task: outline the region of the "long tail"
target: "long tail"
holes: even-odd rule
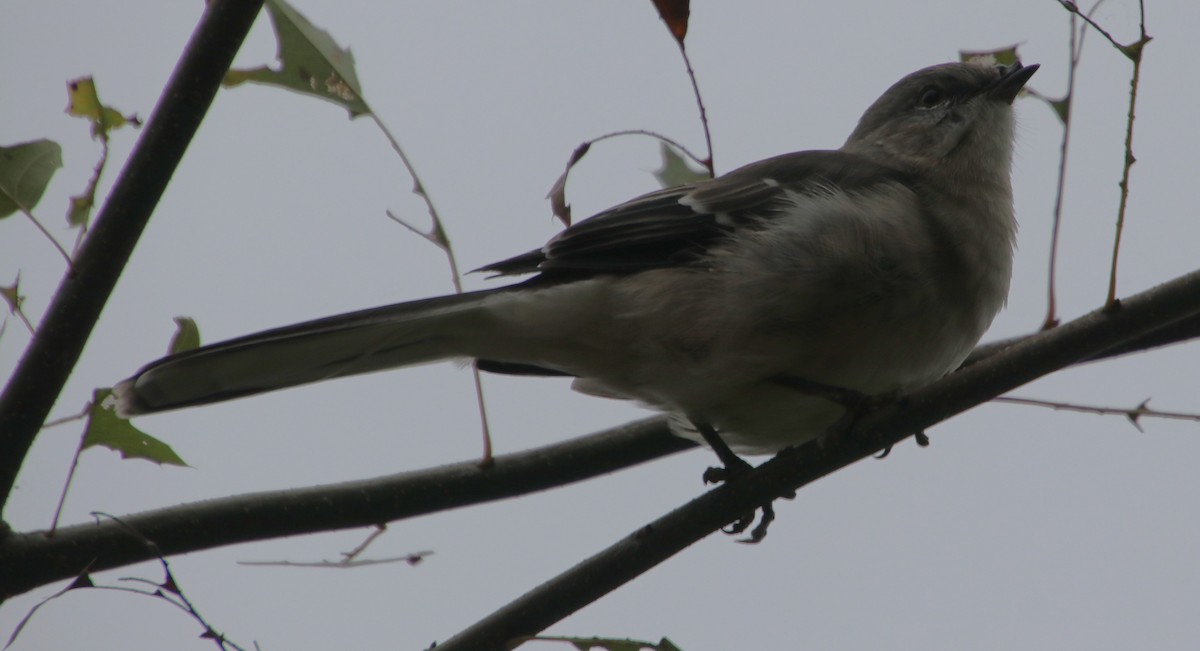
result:
[[[296,324],[213,344],[164,358],[150,364],[114,387],[118,413],[124,417],[221,401],[328,379],[441,360],[466,354],[455,334],[486,326],[486,310],[480,309],[485,299],[507,289],[503,288],[402,303]]]

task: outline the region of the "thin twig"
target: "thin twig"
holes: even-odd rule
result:
[[[66,478],[53,516],[51,525],[49,529],[49,535],[54,535],[58,525],[60,517],[82,453],[84,451],[87,438],[87,429],[80,435],[79,444],[72,458],[67,477]]]
[[[706,108],[699,88],[697,79],[683,40],[677,39],[677,43],[686,68],[687,75],[690,81],[698,108],[708,154],[707,158],[699,162],[707,168],[710,177],[715,177],[715,165],[712,141]]]
[[[1140,78],[1141,62],[1141,50],[1139,45],[1137,57],[1133,59],[1134,65],[1130,85],[1130,97],[1125,137],[1125,149],[1122,178],[1119,184],[1120,190],[1120,200],[1114,241],[1108,294],[1106,304],[1110,306],[1114,305],[1116,300],[1116,289],[1118,258],[1125,220],[1129,191],[1129,184],[1132,165],[1136,162],[1132,149],[1135,112]],[[1139,44],[1144,44],[1147,40],[1144,30]]]
[[[1103,28],[1090,16],[1090,11],[1087,15],[1080,11],[1076,3],[1070,0],[1058,0],[1059,4],[1072,14],[1080,17],[1090,26],[1105,37],[1115,48],[1122,49],[1123,47],[1110,33]],[[1144,34],[1144,21],[1143,23],[1143,36]],[[1144,18],[1144,6],[1143,8],[1143,20]]]
[[[92,204],[94,204],[96,189],[109,157],[109,137],[106,131],[101,131],[99,137],[101,144],[101,155],[85,188],[84,194]],[[80,224],[73,250],[77,252],[89,230],[89,219]]]
[[[1082,45],[1082,34],[1078,34],[1076,14],[1070,14],[1069,61],[1067,89],[1065,96],[1060,101],[1064,108],[1059,116],[1063,124],[1063,133],[1060,151],[1060,157],[1052,226],[1048,271],[1048,297],[1047,312],[1042,325],[1042,329],[1048,329],[1058,325],[1056,298],[1056,274],[1063,201],[1065,190],[1065,179],[1071,130],[1071,114],[1073,105],[1076,76]]]
[[[62,245],[58,241],[33,214],[31,210],[18,201],[16,197],[8,196],[7,199],[13,202],[18,208],[21,213],[26,216],[31,223],[45,236],[59,253],[66,263],[68,268],[72,268],[72,260],[70,255]]]
[[[1111,45],[1133,62],[1133,70],[1130,83],[1130,97],[1125,134],[1123,170],[1119,185],[1120,191],[1119,205],[1114,239],[1108,291],[1105,305],[1111,309],[1116,305],[1116,285],[1119,254],[1125,219],[1128,200],[1131,169],[1136,160],[1132,148],[1136,104],[1144,46],[1153,39],[1146,34],[1144,0],[1139,1],[1139,39],[1131,44],[1121,44],[1088,15],[1080,12],[1077,5],[1070,0],[1057,1],[1074,16],[1079,16],[1109,41]]]
[[[373,111],[369,114],[387,139],[401,160],[413,182],[412,192],[424,201],[431,219],[431,227],[428,232],[422,231],[389,211],[385,212],[388,217],[437,246],[446,256],[455,292],[460,295],[464,291],[461,281],[461,276],[455,255],[439,213],[411,161],[389,129]],[[483,466],[491,465],[494,459],[490,428],[480,371],[474,362],[471,366],[475,392],[476,403],[481,425],[483,444],[483,450],[480,462]]]
[[[632,135],[642,135],[651,137],[671,146],[690,159],[700,165],[711,170],[710,163],[699,157],[687,148],[675,140],[650,130],[642,129],[629,129],[608,133],[587,141],[587,144],[594,144],[609,139],[621,136]],[[707,126],[705,130],[707,132]]]
[[[342,553],[344,563],[349,563],[353,561],[360,555],[376,540],[384,534],[387,530],[386,524],[381,524],[376,526],[374,530],[358,545],[351,551]]]
[[[994,399],[993,402],[1043,407],[1059,410],[1100,415],[1116,415],[1125,416],[1138,430],[1143,431],[1138,420],[1144,416],[1158,418],[1200,422],[1200,414],[1180,412],[1161,411],[1149,408],[1149,398],[1143,401],[1133,408],[1124,408],[1077,404],[1011,396],[1002,396]]]
[[[419,564],[424,558],[433,554],[432,550],[423,550],[402,556],[378,559],[371,559],[331,561],[327,560],[307,562],[301,561],[238,561],[237,565],[263,567],[289,567],[312,568],[347,569],[388,564],[405,563],[411,566]]]
[[[43,426],[43,429],[57,426],[84,419],[89,415],[93,404],[89,401],[81,412],[68,416],[46,422]]]

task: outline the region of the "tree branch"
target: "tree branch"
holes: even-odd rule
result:
[[[59,529],[52,534],[42,531],[9,535],[0,540],[0,600],[57,580],[72,578],[84,570],[99,571],[169,555],[246,542],[316,532],[368,526],[538,491],[600,475],[696,446],[669,433],[663,417],[639,421],[580,438],[529,451],[495,457],[495,464],[484,470],[476,460],[366,480],[288,490],[248,494],[176,506]],[[145,540],[130,533],[132,529],[144,535]]]
[[[261,1],[214,0],[209,3],[157,105],[73,264],[58,288],[37,333],[0,396],[0,505],[5,504],[27,453],[74,366],[141,233],[217,91],[223,77],[261,7]]]

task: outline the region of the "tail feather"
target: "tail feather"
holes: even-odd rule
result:
[[[210,403],[328,379],[441,360],[463,355],[453,334],[455,324],[481,316],[479,307],[486,297],[506,290],[503,288],[396,304],[292,325],[217,343],[163,358],[148,365],[113,388],[117,412],[123,417]]]

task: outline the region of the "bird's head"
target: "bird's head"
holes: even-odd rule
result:
[[[842,149],[872,157],[884,163],[924,175],[935,175],[954,183],[998,182],[1008,185],[1013,135],[1012,102],[1039,65],[1001,65],[978,63],[949,63],[926,68],[906,76],[891,87],[867,109]]]

